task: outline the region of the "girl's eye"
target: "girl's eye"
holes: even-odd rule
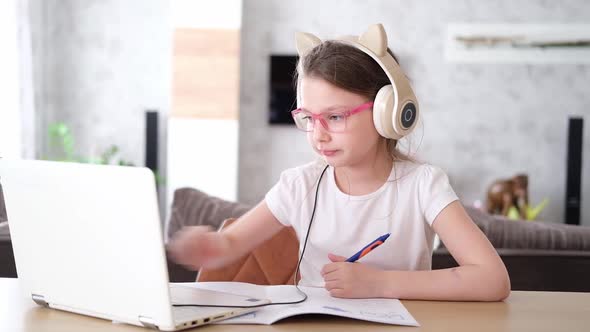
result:
[[[307,115],[303,115],[302,118],[302,120],[307,121],[311,121],[311,116]]]
[[[342,114],[331,114],[328,116],[328,120],[331,121],[341,121],[345,118],[344,117]]]

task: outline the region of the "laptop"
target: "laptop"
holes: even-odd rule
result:
[[[158,207],[154,174],[147,168],[26,160],[0,160],[0,179],[3,189],[18,277],[26,295],[39,305],[119,322],[167,331],[180,330],[252,312],[268,300],[221,292],[201,290],[186,285],[169,283],[163,236]],[[202,307],[176,307],[172,303],[186,303],[206,305]]]

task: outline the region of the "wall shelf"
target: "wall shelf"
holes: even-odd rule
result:
[[[460,23],[451,23],[448,25],[445,46],[445,59],[450,62],[465,63],[517,63],[540,64],[560,63],[567,64],[590,64],[590,24],[535,24],[513,23],[482,24]]]

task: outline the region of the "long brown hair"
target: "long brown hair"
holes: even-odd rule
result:
[[[294,83],[298,92],[299,77],[305,76],[323,79],[333,85],[343,89],[363,96],[370,100],[374,100],[378,92],[383,86],[392,84],[384,71],[377,62],[364,52],[352,46],[336,41],[325,41],[320,44],[308,52],[305,56],[300,58],[294,77]],[[414,160],[396,148],[399,140],[384,138],[386,141],[387,148],[393,160]],[[397,62],[397,58],[389,48],[388,51]]]

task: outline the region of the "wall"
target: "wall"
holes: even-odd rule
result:
[[[309,31],[321,37],[361,33],[369,24],[380,22],[384,24],[393,50],[398,55],[401,65],[411,79],[420,101],[423,113],[423,128],[412,141],[416,145],[423,137],[418,156],[446,170],[456,191],[466,205],[485,198],[486,188],[494,179],[511,176],[518,172],[527,172],[530,177],[530,193],[533,204],[549,197],[551,203],[540,217],[546,221],[563,221],[564,211],[567,119],[569,115],[585,116],[583,180],[583,221],[590,226],[590,93],[590,69],[587,65],[469,64],[451,64],[444,60],[444,44],[447,22],[500,23],[504,22],[557,23],[590,23],[590,3],[582,1],[514,1],[506,0],[485,2],[472,0],[458,1],[404,1],[398,0],[346,1],[326,0],[321,2],[308,0],[294,1],[267,0],[263,1],[246,0],[243,7],[241,68],[239,184],[238,197],[241,201],[253,203],[261,199],[265,193],[278,179],[281,170],[309,161],[313,156],[302,134],[290,127],[272,127],[267,124],[268,100],[269,54],[295,54],[294,31]]]
[[[35,104],[37,115],[38,158],[52,157],[47,140],[47,129],[50,123],[61,121],[70,126],[74,134],[76,153],[82,156],[97,156],[113,144],[121,148],[118,157],[138,165],[145,165],[145,111],[149,109],[160,111],[159,131],[159,168],[162,174],[166,174],[166,145],[167,129],[165,120],[170,107],[171,83],[171,57],[172,31],[169,21],[169,2],[164,0],[131,1],[103,0],[50,0],[46,1],[30,1],[32,44],[32,55],[34,64]],[[161,203],[165,202],[162,192]]]
[[[120,157],[137,165],[144,165],[145,124],[144,113],[147,109],[159,110],[160,114],[160,161],[165,161],[166,134],[165,117],[170,107],[171,45],[171,29],[168,18],[168,2],[163,0],[133,1],[52,0],[48,1],[31,1],[33,57],[35,62],[36,107],[39,117],[40,157],[46,157],[49,152],[46,133],[48,124],[61,120],[69,125],[74,133],[76,152],[81,155],[97,155],[113,144],[120,146]],[[165,162],[160,162],[161,170],[165,171]]]

